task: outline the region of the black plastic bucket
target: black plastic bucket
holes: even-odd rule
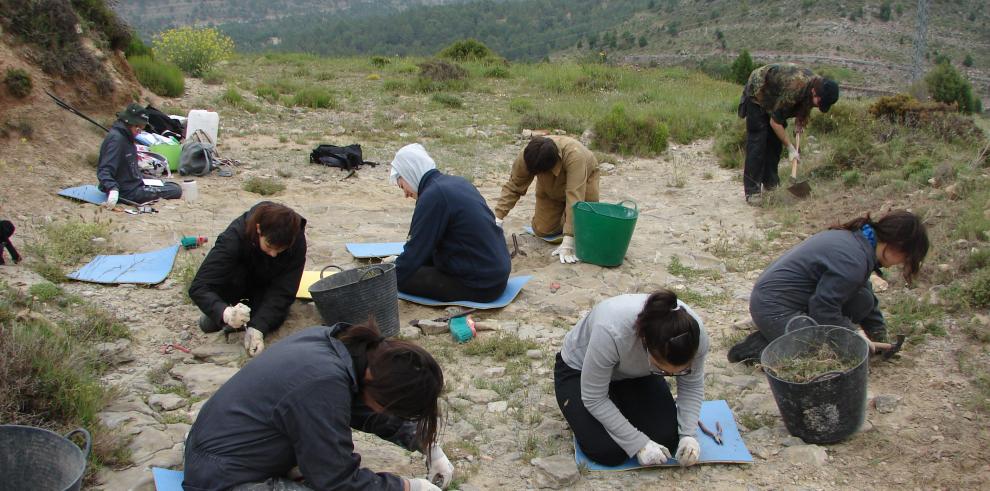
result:
[[[322,274],[330,267],[342,269],[334,265],[328,266],[321,271],[322,278],[309,287],[310,294],[325,324],[331,326],[339,322],[358,324],[365,323],[372,314],[383,336],[390,337],[399,333],[398,295],[395,265],[390,263],[372,265],[340,272],[324,278]]]
[[[24,490],[45,491],[75,491],[80,490],[91,446],[91,436],[85,429],[79,428],[63,436],[45,429],[27,426],[9,425],[0,425],[0,491],[20,491]],[[76,434],[82,434],[85,440],[84,448],[81,449],[69,438]]]
[[[772,341],[761,354],[761,362],[782,418],[789,432],[809,443],[833,443],[846,439],[859,430],[865,418],[867,395],[869,344],[853,330],[838,326],[814,325],[791,331]],[[857,361],[854,367],[842,372],[825,373],[805,383],[798,383],[779,379],[772,370],[782,361],[816,351],[826,344],[841,357]],[[791,320],[809,320],[806,316]]]

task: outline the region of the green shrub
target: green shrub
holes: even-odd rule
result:
[[[211,69],[202,75],[201,79],[205,84],[210,85],[221,85],[225,83],[227,77],[223,71],[216,69]]]
[[[4,84],[11,95],[17,98],[24,98],[30,95],[33,85],[30,74],[26,70],[15,68],[8,68],[5,73]]]
[[[970,282],[964,289],[964,294],[971,308],[983,308],[990,307],[990,270],[981,270],[972,277]]]
[[[639,116],[628,114],[622,105],[616,105],[606,116],[596,122],[594,127],[595,135],[593,142],[594,146],[599,150],[627,155],[655,155],[663,152],[667,149],[668,130],[667,126],[655,118],[647,116]]]
[[[243,109],[250,113],[257,113],[261,108],[257,105],[252,103],[244,98],[244,97],[236,88],[231,86],[226,89],[220,96],[220,102],[230,106]]]
[[[255,95],[260,98],[270,103],[274,103],[278,102],[279,97],[279,93],[273,86],[269,85],[261,85],[255,89]]]
[[[184,77],[182,72],[177,66],[167,63],[156,61],[146,54],[127,58],[138,80],[142,85],[158,95],[166,97],[178,97],[184,94]]]
[[[987,268],[990,264],[990,248],[980,248],[972,251],[966,259],[963,266],[963,271],[968,272]]]
[[[375,67],[382,68],[391,63],[390,59],[386,57],[377,55],[371,57],[371,64]]]
[[[465,79],[468,75],[468,71],[458,65],[441,60],[431,60],[418,65],[420,70],[419,77],[427,79],[436,82],[444,82]]]
[[[62,288],[51,282],[45,282],[37,283],[31,286],[28,291],[29,295],[42,302],[48,302],[57,298],[63,295],[63,291]]]
[[[961,112],[971,113],[976,109],[970,82],[949,63],[940,63],[927,74],[925,79],[930,95],[934,100],[950,104],[956,104]]]
[[[382,89],[387,92],[403,92],[408,89],[408,84],[404,81],[400,80],[385,80],[382,84]]]
[[[243,190],[265,196],[273,195],[282,191],[285,189],[285,185],[273,178],[268,178],[252,177],[246,181],[243,187]]]
[[[715,152],[719,159],[719,165],[723,168],[730,169],[741,168],[745,162],[746,132],[745,122],[740,120],[718,134],[715,139]]]
[[[153,57],[153,50],[147,45],[137,36],[133,36],[123,52],[128,59],[135,56],[144,56]]]
[[[843,172],[841,176],[843,183],[846,187],[853,187],[859,185],[862,181],[862,175],[859,171],[854,169]]]
[[[746,84],[751,73],[756,67],[747,49],[743,49],[732,64],[730,68],[732,75],[732,80],[739,84],[743,85]]]
[[[510,73],[509,69],[503,66],[493,66],[486,69],[484,76],[488,78],[492,78],[505,79],[510,77]]]
[[[29,248],[36,259],[62,266],[74,265],[84,258],[88,259],[107,250],[107,241],[111,232],[111,223],[102,221],[87,222],[76,220],[46,224],[42,230],[42,238],[35,243],[29,244]]]
[[[129,27],[113,11],[110,7],[111,3],[105,0],[70,0],[72,6],[76,12],[89,21],[91,26],[103,35],[112,49],[117,50],[125,49],[134,37]]]
[[[72,321],[62,325],[65,331],[73,340],[100,342],[111,341],[122,338],[131,338],[131,333],[121,320],[114,315],[102,309],[92,305],[85,305],[80,309],[76,309]]]
[[[234,43],[230,38],[214,28],[181,27],[168,30],[157,36],[153,43],[155,55],[159,58],[174,63],[190,76],[199,77],[216,66],[220,62],[230,58],[234,52]]]
[[[512,112],[521,114],[526,113],[533,110],[534,106],[532,102],[527,99],[519,98],[512,98],[509,103],[509,108]]]
[[[963,64],[964,66],[968,67],[972,67],[974,63],[974,60],[971,54],[967,54],[964,59]]]
[[[474,39],[465,39],[456,41],[445,48],[439,53],[439,57],[460,61],[467,61],[484,60],[494,57],[494,53],[483,43]]]
[[[584,126],[580,120],[568,115],[546,110],[536,110],[538,111],[529,112],[521,116],[518,127],[520,130],[525,129],[544,129],[551,130],[560,129],[572,134],[581,134],[584,130]]]
[[[302,107],[330,109],[337,109],[338,103],[333,94],[328,90],[322,87],[310,86],[302,89],[295,93],[292,100],[292,105]]]
[[[445,107],[452,108],[460,108],[464,106],[464,102],[461,98],[454,95],[442,93],[434,93],[431,97],[431,101],[439,104]]]

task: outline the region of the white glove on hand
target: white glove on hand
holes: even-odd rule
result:
[[[264,349],[264,334],[260,331],[252,327],[247,327],[244,338],[244,346],[249,356],[254,357],[261,353]]]
[[[502,228],[503,224],[503,219],[495,218],[495,224],[500,228]]]
[[[408,480],[409,486],[409,491],[441,491],[441,488],[436,486],[425,479],[419,478]]]
[[[788,157],[790,161],[794,161],[795,160],[800,161],[800,155],[797,149],[794,145],[789,143],[788,146],[788,151],[789,157]]]
[[[679,464],[683,467],[696,465],[699,460],[700,456],[700,444],[694,437],[686,436],[680,439],[675,457]]]
[[[239,329],[245,325],[250,319],[250,307],[242,303],[239,303],[232,307],[227,307],[223,313],[223,320],[225,324],[235,329]]]
[[[119,197],[119,190],[115,189],[108,192],[107,201],[103,204],[108,209],[113,209],[116,205],[118,201]]]
[[[559,256],[561,263],[571,264],[579,262],[575,252],[575,244],[573,236],[564,236],[563,240],[559,247],[552,252],[551,256]]]
[[[429,454],[427,458],[427,474],[428,480],[432,483],[438,482],[438,478],[440,478],[440,487],[446,489],[452,480],[454,469],[451,463],[439,445],[435,444],[431,446]]]
[[[640,450],[635,454],[640,465],[647,466],[660,465],[666,463],[671,456],[670,452],[666,447],[651,440]]]
[[[398,256],[396,255],[391,255],[386,257],[382,258],[381,263],[384,264],[389,264],[393,263],[397,260]]]
[[[882,292],[886,291],[889,287],[889,283],[885,280],[879,276],[875,274],[871,274],[870,279],[874,292]]]

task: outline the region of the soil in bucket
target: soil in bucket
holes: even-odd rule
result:
[[[826,343],[805,353],[780,359],[772,366],[764,367],[775,376],[784,381],[795,383],[808,383],[828,374],[843,373],[854,368],[859,364],[859,360],[848,356],[844,357],[835,351],[830,345]]]

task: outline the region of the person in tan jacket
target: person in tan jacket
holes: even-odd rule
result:
[[[579,201],[597,202],[599,198],[599,176],[598,163],[593,153],[571,136],[534,137],[514,161],[509,179],[503,187],[495,211],[496,223],[501,226],[502,221],[527,191],[534,178],[537,179],[535,212],[532,221],[533,232],[539,236],[564,235],[561,245],[552,252],[552,256],[559,256],[562,263],[574,263],[578,261],[574,250],[573,205]]]

